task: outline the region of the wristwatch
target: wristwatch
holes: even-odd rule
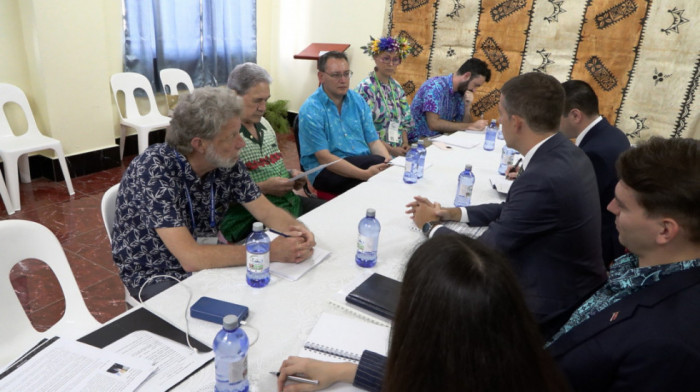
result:
[[[424,235],[429,236],[433,228],[439,223],[441,222],[437,221],[429,221],[431,222],[426,222],[422,227],[422,229],[421,229]]]

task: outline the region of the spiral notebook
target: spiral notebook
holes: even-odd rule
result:
[[[323,313],[309,335],[299,356],[321,360],[339,362],[345,361],[358,362],[364,350],[369,350],[383,355],[387,355],[390,329],[389,327],[373,324],[360,320],[330,313]]]
[[[362,272],[352,281],[346,286],[334,294],[329,300],[330,304],[343,311],[354,315],[364,320],[364,321],[386,327],[390,327],[392,323],[391,319],[373,313],[361,307],[347,302],[346,297],[355,289],[371,276],[373,272],[372,270]]]

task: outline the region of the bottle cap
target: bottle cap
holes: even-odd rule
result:
[[[253,225],[253,232],[258,232],[263,231],[264,227],[262,222],[255,222]]]
[[[465,171],[471,171],[472,169],[472,165],[470,164],[466,164],[465,167]]]
[[[411,148],[416,148],[417,147],[417,143],[413,142],[415,143],[412,143]]]
[[[426,144],[424,142],[424,140],[420,139],[422,140],[418,140],[418,145],[422,145]]]
[[[228,315],[226,315],[223,319],[223,329],[230,331],[237,329],[239,326],[239,321],[237,316],[232,314]]]
[[[372,208],[368,208],[366,212],[366,216],[369,217],[375,217],[376,213],[376,210]]]

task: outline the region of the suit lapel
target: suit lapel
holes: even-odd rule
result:
[[[584,342],[612,327],[632,317],[636,311],[638,307],[653,307],[673,295],[691,286],[700,284],[700,268],[693,268],[675,273],[655,284],[645,288],[631,295],[608,307],[561,336],[558,340],[548,348],[553,358],[569,351]]]

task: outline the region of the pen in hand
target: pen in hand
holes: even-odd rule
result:
[[[298,382],[303,383],[318,385],[319,384],[319,380],[308,379],[303,377],[290,375],[286,377],[289,380]],[[274,371],[270,371],[269,373],[276,376],[277,377],[279,377],[280,373]]]
[[[273,229],[271,228],[269,228],[269,231],[278,235],[287,238],[291,236],[289,235],[284,233]]]
[[[517,178],[517,174],[519,170],[519,165],[520,165],[522,161],[522,156],[516,163],[516,164],[509,169],[506,174],[506,179],[511,179],[510,176],[511,174],[515,173]]]

